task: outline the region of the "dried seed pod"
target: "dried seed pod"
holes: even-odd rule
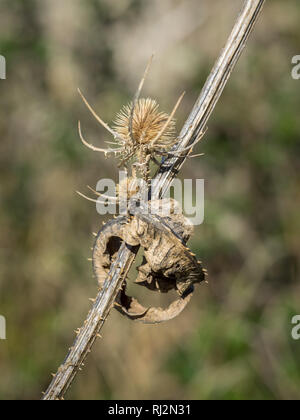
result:
[[[131,103],[124,106],[118,114],[114,122],[113,128],[126,142],[127,147],[150,144],[152,141],[162,129],[167,121],[168,121],[169,115],[158,110],[159,106],[157,102],[150,98],[140,98],[136,104],[133,115],[132,122],[132,139],[130,132],[130,124],[131,112],[133,104]],[[173,117],[160,139],[161,144],[168,145],[174,143],[175,133],[175,121]]]

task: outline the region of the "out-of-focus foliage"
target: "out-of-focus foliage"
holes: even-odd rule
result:
[[[153,0],[149,2],[134,0],[46,0],[2,0],[0,7],[0,53],[7,59],[7,80],[0,80],[0,221],[0,314],[7,318],[7,341],[0,341],[0,399],[37,399],[50,381],[50,375],[62,361],[74,338],[74,329],[81,325],[90,305],[87,299],[97,293],[89,261],[92,232],[98,229],[103,220],[91,205],[73,192],[104,177],[116,178],[117,168],[115,163],[85,149],[79,142],[76,127],[78,118],[82,120],[85,131],[95,144],[102,144],[110,138],[90,117],[76,93],[79,85],[106,121],[111,121],[123,104],[131,99],[149,55],[156,50],[156,58],[144,93],[156,98],[168,112],[183,89],[187,93],[178,115],[178,128],[182,125],[230,31],[242,1],[224,0]],[[113,312],[104,328],[104,339],[95,346],[83,372],[76,379],[68,397],[73,399],[132,398],[255,399],[287,399],[300,397],[300,342],[291,339],[291,317],[300,313],[299,263],[300,153],[300,82],[291,79],[291,58],[300,52],[299,1],[268,1],[253,35],[211,119],[206,137],[197,150],[206,156],[189,161],[179,176],[189,178],[205,178],[206,215],[204,225],[197,227],[191,246],[208,268],[210,284],[197,289],[191,304],[179,318],[156,327],[134,324]]]

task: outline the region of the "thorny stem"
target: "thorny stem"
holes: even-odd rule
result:
[[[83,365],[84,360],[91,349],[108,315],[114,304],[118,291],[120,290],[134,260],[138,249],[130,247],[123,243],[119,251],[116,261],[112,266],[103,288],[99,293],[81,329],[77,331],[77,338],[44,395],[42,400],[53,400],[62,399],[76,375]],[[246,0],[235,24],[232,32],[213,69],[210,74],[202,91],[180,134],[178,143],[174,146],[173,151],[178,151],[194,142],[201,131],[203,131],[224,88],[243,50],[266,0]],[[185,161],[186,157],[173,157],[166,159],[161,166],[155,179],[155,188],[153,192],[159,196],[163,195]]]

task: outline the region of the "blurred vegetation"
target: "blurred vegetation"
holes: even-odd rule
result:
[[[79,85],[105,120],[110,122],[123,104],[130,100],[149,55],[156,50],[156,57],[144,94],[157,98],[164,110],[169,111],[182,90],[188,92],[178,114],[178,129],[182,125],[230,31],[242,1],[222,0],[172,0],[144,2],[136,0],[51,0],[40,2],[33,0],[2,0],[0,7],[0,53],[7,59],[7,80],[0,80],[0,192],[1,196],[0,279],[0,314],[7,318],[7,341],[0,341],[0,399],[38,399],[50,380],[50,375],[62,361],[74,338],[74,329],[81,325],[89,306],[88,297],[96,295],[96,286],[88,258],[92,241],[91,232],[98,229],[102,222],[94,207],[73,192],[106,177],[116,178],[117,168],[115,163],[85,149],[78,140],[77,120],[81,119],[88,136],[95,145],[109,139],[103,129],[96,125],[79,99],[76,89]],[[144,398],[231,399],[300,399],[300,342],[291,339],[291,317],[300,313],[299,260],[300,238],[300,159],[299,134],[300,82],[291,79],[291,58],[299,53],[300,37],[300,4],[295,0],[268,2],[253,35],[211,119],[205,141],[196,148],[206,156],[191,160],[179,176],[190,178],[205,178],[206,220],[197,229],[190,245],[208,268],[210,284],[197,289],[191,304],[179,318],[158,326],[146,326],[132,323],[113,312],[104,328],[104,340],[96,344],[83,372],[76,379],[67,397],[73,399],[140,399]],[[159,298],[163,305],[168,298]]]

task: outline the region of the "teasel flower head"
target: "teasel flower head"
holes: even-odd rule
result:
[[[132,117],[132,137],[130,134],[130,123],[132,108],[132,103],[125,105],[117,115],[114,124],[113,129],[125,140],[128,145],[135,146],[150,144],[162,130],[168,120],[169,115],[163,112],[159,111],[159,106],[157,102],[150,98],[141,98],[136,103]],[[174,144],[175,134],[175,120],[173,117],[169,122],[161,137],[159,139],[159,146],[167,148]]]

